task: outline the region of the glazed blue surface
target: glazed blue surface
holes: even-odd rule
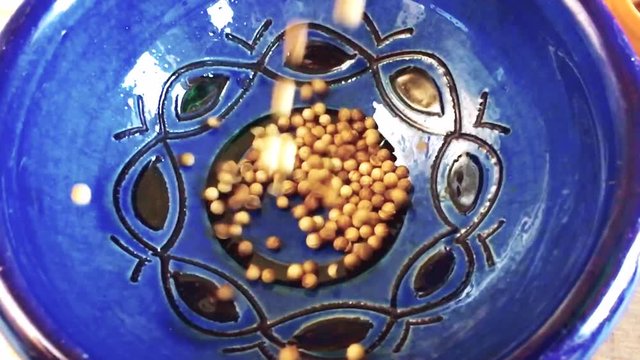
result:
[[[3,281],[45,337],[67,357],[112,358],[221,358],[223,348],[261,342],[272,352],[307,323],[332,316],[359,317],[373,324],[363,343],[373,349],[371,359],[477,359],[519,357],[582,358],[591,352],[626,296],[635,277],[638,253],[639,176],[640,104],[638,68],[602,6],[593,1],[559,1],[501,2],[489,6],[472,0],[370,3],[366,10],[382,35],[407,27],[415,29],[412,36],[377,47],[369,29],[346,30],[331,22],[331,2],[275,1],[264,7],[260,1],[71,1],[28,1],[0,38],[0,236]],[[266,286],[245,281],[244,272],[211,237],[201,195],[211,163],[229,139],[242,128],[268,113],[273,82],[270,71],[304,81],[311,78],[281,66],[282,46],[276,41],[291,17],[317,23],[321,34],[341,33],[329,40],[348,49],[350,38],[365,58],[324,78],[336,81],[325,101],[330,108],[356,106],[375,117],[400,160],[409,166],[414,187],[413,202],[396,243],[382,260],[354,279],[311,292],[280,285]],[[179,311],[169,305],[176,289],[162,290],[168,271],[190,272],[220,283],[230,280],[241,290],[236,303],[242,317],[234,324],[215,324],[178,305]],[[444,117],[401,119],[408,113],[389,100],[388,77],[404,64],[424,66],[442,90]],[[231,79],[217,107],[209,114],[224,117],[220,130],[204,131],[201,118],[179,122],[172,105],[181,80],[212,72],[227,74]],[[165,157],[162,167],[172,203],[165,231],[153,232],[136,220],[129,200],[138,171],[154,155]],[[441,194],[444,168],[464,150],[478,155],[487,173],[480,208],[466,216],[458,214]],[[441,289],[424,299],[414,297],[410,277],[422,260],[448,246],[456,259],[452,277]],[[93,190],[93,203],[86,207],[73,206],[68,191],[75,182],[87,182]],[[297,236],[288,219],[281,222],[266,215],[255,232]],[[252,53],[224,37],[227,31],[249,41],[266,19],[273,21]],[[148,261],[135,284],[129,278],[136,261],[109,240],[112,235]],[[474,126],[482,92],[489,93],[484,121],[504,125],[508,133]],[[196,154],[196,166],[176,172],[170,159],[184,151]],[[408,321],[444,318],[429,326],[412,326],[403,350],[393,353]],[[128,137],[113,136],[141,124],[137,113],[141,102],[149,131]],[[497,229],[489,241],[496,263],[490,263],[477,235]],[[281,257],[311,256],[310,250],[298,246]],[[247,331],[235,338],[224,334],[263,323],[262,331]],[[258,348],[229,358],[258,358]],[[429,143],[427,154],[415,150],[419,139]],[[425,251],[411,263],[407,261],[419,248]],[[327,311],[304,310],[323,303]],[[226,23],[221,3],[233,17]],[[367,304],[332,307],[325,304]]]

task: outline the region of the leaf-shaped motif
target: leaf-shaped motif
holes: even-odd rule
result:
[[[483,173],[480,160],[474,155],[466,153],[461,155],[454,161],[450,167],[447,179],[447,192],[454,206],[458,212],[465,215],[473,211],[476,206],[483,187]]]
[[[190,309],[204,318],[220,323],[237,322],[239,318],[239,314],[236,306],[233,300],[227,300],[225,301],[218,299],[217,294],[218,286],[212,281],[198,275],[180,272],[173,272],[172,276],[178,295]]]
[[[394,90],[397,96],[408,106],[414,110],[425,114],[442,116],[444,112],[440,90],[432,77],[424,70],[415,66],[406,66],[393,73],[390,78]]]
[[[148,162],[140,172],[133,185],[132,200],[135,216],[139,219],[142,224],[155,231],[163,230],[168,217],[170,202],[167,183],[163,174],[158,165],[162,158],[156,157]]]
[[[372,329],[373,325],[369,320],[355,317],[335,317],[318,321],[305,326],[296,332],[293,338],[296,342],[298,347],[312,351],[334,351],[346,349],[352,344],[360,342],[365,339],[369,331]]]
[[[432,255],[421,265],[416,274],[414,280],[413,287],[418,298],[423,298],[433,293],[442,287],[450,277],[454,269],[455,263],[454,253],[448,247]]]
[[[220,100],[221,96],[229,81],[229,76],[221,74],[212,74],[203,76],[190,80],[187,85],[187,90],[183,97],[179,108],[179,112],[178,116],[180,120],[190,120],[203,115],[213,110]]]
[[[355,58],[357,54],[349,54],[339,47],[328,42],[312,39],[307,42],[304,58],[301,64],[295,64],[286,63],[285,65],[291,69],[302,73],[315,75],[322,74],[327,74],[345,67],[349,65]]]

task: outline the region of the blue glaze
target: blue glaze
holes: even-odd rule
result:
[[[266,351],[277,352],[278,339],[287,340],[308,323],[330,317],[360,317],[373,325],[363,343],[376,349],[369,358],[389,359],[408,321],[433,320],[434,324],[413,327],[398,359],[584,358],[594,351],[632,290],[639,253],[640,175],[640,121],[639,66],[607,13],[597,1],[507,2],[487,6],[475,1],[408,1],[370,4],[367,11],[383,35],[404,27],[414,27],[414,34],[378,48],[366,27],[351,31],[331,25],[331,2],[284,1],[261,7],[256,0],[227,3],[233,20],[221,23],[222,15],[209,16],[223,3],[201,1],[64,1],[26,1],[0,38],[0,240],[3,283],[43,336],[28,335],[6,307],[9,294],[3,294],[3,317],[28,355],[109,358],[221,358],[222,348],[265,342]],[[245,281],[242,270],[208,234],[206,210],[200,198],[211,162],[233,134],[268,112],[273,81],[266,69],[302,80],[310,79],[281,66],[281,44],[265,60],[264,68],[251,68],[292,17],[309,19],[339,31],[362,47],[351,67],[325,76],[329,82],[378,64],[348,82],[333,85],[326,102],[329,107],[356,106],[375,116],[401,162],[408,164],[415,190],[402,232],[386,256],[365,273],[343,283],[308,291],[281,285],[266,286]],[[182,307],[179,315],[170,307],[161,282],[168,269],[198,274],[220,284],[231,280],[238,289],[237,307],[241,316],[237,323],[215,324]],[[440,88],[445,110],[444,118],[410,115],[414,127],[397,118],[409,112],[387,99],[389,75],[406,64],[425,67]],[[203,119],[179,122],[173,111],[181,78],[223,71],[231,80],[213,114],[225,117],[220,129],[199,134]],[[162,165],[172,203],[165,230],[153,233],[135,219],[129,199],[138,170],[154,155],[166,158]],[[478,155],[486,176],[477,208],[467,216],[457,214],[442,192],[448,166],[463,150]],[[412,291],[413,275],[426,258],[446,246],[452,248],[456,261],[450,281],[426,298],[417,299]],[[226,30],[249,41],[268,17],[274,21],[252,53],[225,39]],[[87,207],[74,207],[67,196],[74,182],[87,182],[93,189],[93,203]],[[111,234],[149,261],[134,284],[129,277],[136,261],[108,241]],[[484,120],[509,127],[509,135],[474,126],[482,91],[490,94]],[[140,125],[136,104],[140,95],[149,132],[115,141],[114,134]],[[170,158],[187,150],[196,154],[196,165],[173,174]],[[314,305],[353,300],[368,305],[293,315]],[[496,230],[488,242],[493,250],[495,266],[489,263],[477,236]],[[282,221],[263,221],[258,236],[282,230]],[[272,331],[243,331],[244,336],[230,337],[219,334],[250,329],[261,320]],[[114,193],[119,174],[135,153],[140,156]],[[397,321],[380,344],[375,343],[390,318]],[[145,240],[136,242],[123,225],[123,219]],[[419,139],[429,142],[427,155],[416,150]],[[281,257],[311,253],[305,248],[297,248]],[[234,358],[258,358],[257,348]],[[122,206],[123,218],[117,216],[113,202]],[[210,60],[199,70],[189,64]],[[185,74],[169,78],[178,69],[189,69]],[[384,55],[409,50],[409,56]]]

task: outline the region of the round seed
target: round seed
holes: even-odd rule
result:
[[[334,208],[330,210],[328,214],[328,218],[333,221],[337,221],[341,214],[341,213],[340,209],[339,209]]]
[[[372,189],[374,193],[379,194],[384,194],[387,188],[383,182],[381,181],[376,181],[371,185],[371,189]]]
[[[235,236],[235,237],[243,235],[242,234],[242,226],[237,224],[233,224],[229,226],[229,232],[231,236]]]
[[[295,263],[290,265],[287,269],[287,278],[290,280],[295,280],[293,281],[299,280],[301,279],[304,273],[303,266],[300,264]]]
[[[281,209],[285,209],[288,208],[289,204],[289,199],[285,196],[278,196],[276,200],[276,206]]]
[[[303,101],[310,101],[313,96],[313,87],[309,84],[303,84],[300,88],[300,99]]]
[[[337,222],[337,225],[339,229],[343,230],[343,231],[352,226],[352,224],[351,217],[346,215],[342,215],[338,218]]]
[[[203,197],[204,195],[205,200],[210,201],[214,201],[218,199],[219,197],[219,192],[217,188],[213,187],[209,187],[205,189],[204,193]]]
[[[324,218],[322,216],[318,215],[314,216],[313,215],[312,219],[315,224],[315,228],[318,229],[322,228],[324,226],[325,222]]]
[[[263,185],[259,183],[252,183],[249,187],[249,193],[252,195],[258,196],[262,196],[264,191]]]
[[[304,118],[299,114],[295,114],[291,116],[291,124],[293,127],[300,128],[304,126]]]
[[[190,167],[194,165],[195,163],[195,157],[193,153],[187,152],[180,155],[179,160],[180,164],[185,167]]]
[[[90,187],[86,184],[82,183],[77,183],[72,186],[70,196],[71,199],[74,204],[80,206],[85,206],[90,204],[92,196],[92,191]]]
[[[360,235],[358,229],[354,227],[349,227],[351,228],[347,228],[344,233],[344,237],[350,242],[354,242],[358,240]]]
[[[276,274],[274,270],[270,268],[269,268],[262,270],[261,277],[261,281],[267,284],[273,283],[276,279]]]
[[[310,108],[307,108],[302,111],[302,117],[306,122],[311,121],[315,119],[315,115],[314,111]]]
[[[384,175],[383,179],[384,185],[388,188],[393,188],[397,186],[399,180],[397,174],[393,172],[389,172]]]
[[[306,244],[308,248],[316,250],[320,248],[322,245],[322,240],[319,235],[318,233],[311,233],[307,235],[306,240]]]
[[[412,186],[411,182],[408,178],[404,178],[399,180],[397,186],[398,188],[407,192],[408,192],[411,190]]]
[[[216,117],[209,117],[206,122],[207,122],[207,125],[211,128],[218,128],[220,125],[220,120]]]
[[[358,165],[355,159],[350,159],[343,162],[343,168],[348,171],[351,171],[356,169],[357,167],[358,169]]]
[[[370,177],[375,181],[379,181],[383,179],[384,173],[381,168],[377,167],[376,167],[372,169]]]
[[[249,195],[245,203],[245,207],[249,210],[255,210],[260,208],[261,206],[261,202],[260,197],[259,197],[255,195]]]
[[[397,209],[398,208],[402,208],[406,206],[409,200],[408,195],[405,191],[398,188],[394,188],[394,189],[389,190],[387,195],[385,197],[393,202]]]
[[[347,198],[351,197],[353,193],[353,189],[349,186],[347,185],[343,185],[340,189],[339,193],[341,197],[346,198]]]
[[[338,276],[338,264],[336,263],[331,263],[327,268],[327,273],[331,278],[336,279]]]
[[[235,293],[234,288],[228,284],[222,284],[216,291],[216,296],[217,300],[222,301],[229,301],[233,300]]]
[[[343,205],[342,213],[348,216],[352,216],[356,212],[357,208],[355,204],[349,204],[351,203]]]
[[[248,225],[250,222],[250,216],[248,212],[246,211],[241,211],[235,214],[234,213],[233,219],[234,223],[241,225]]]
[[[360,344],[358,343],[350,345],[347,349],[346,354],[346,359],[349,360],[364,360],[366,355],[366,349]]]
[[[367,244],[374,250],[379,250],[381,249],[383,245],[383,241],[382,238],[376,235],[372,236],[367,239]]]
[[[354,270],[355,269],[360,265],[361,261],[359,257],[355,254],[353,253],[349,253],[351,254],[347,254],[343,259],[343,262],[345,267],[350,270]]]
[[[277,121],[277,125],[280,131],[284,131],[283,132],[288,130],[291,124],[290,118],[285,116],[281,116],[283,117],[279,117]]]
[[[294,218],[300,220],[300,219],[308,214],[308,211],[305,205],[300,204],[292,208],[292,214]]]
[[[350,243],[345,237],[341,236],[339,237],[337,237],[333,242],[333,248],[337,251],[343,251],[347,248]]]
[[[303,204],[307,209],[308,212],[314,211],[319,208],[320,204],[320,200],[318,198],[315,194],[310,194],[305,197]]]
[[[279,352],[278,356],[278,360],[301,360],[301,357],[299,352],[296,346],[294,345],[286,345],[286,346],[282,348]]]
[[[384,238],[388,236],[389,234],[389,228],[387,224],[383,223],[379,223],[374,226],[374,231],[375,235],[381,238]]]
[[[279,237],[275,236],[270,236],[266,239],[265,244],[266,248],[270,250],[275,251],[279,250],[281,247],[281,241]]]
[[[360,164],[358,168],[359,172],[363,175],[370,175],[372,170],[373,169],[371,164],[368,162],[364,162]]]
[[[361,238],[366,239],[367,239],[374,234],[373,229],[370,225],[366,224],[362,226],[361,226],[359,230],[359,234]]]
[[[247,257],[252,255],[253,253],[253,245],[250,241],[244,240],[243,240],[238,243],[237,251],[239,256],[243,257]]]
[[[310,193],[311,189],[311,185],[309,181],[303,180],[298,183],[297,188],[298,193],[302,196],[306,196]]]
[[[229,239],[231,236],[229,232],[229,225],[221,223],[218,223],[213,226],[213,230],[216,237],[223,240]]]
[[[259,279],[261,275],[261,271],[259,267],[253,264],[250,264],[247,269],[245,275],[247,279],[251,281],[255,281]]]
[[[209,208],[211,213],[215,215],[221,215],[224,213],[225,209],[225,203],[221,200],[216,200],[211,203]]]
[[[312,107],[313,110],[316,116],[320,116],[326,113],[326,106],[325,104],[321,102],[316,102]]]
[[[321,240],[324,241],[329,241],[334,239],[336,234],[336,229],[332,229],[332,228],[325,225],[326,226],[319,230],[318,234]],[[336,222],[332,223],[335,224],[335,223]]]
[[[372,117],[366,117],[364,121],[365,127],[368,129],[373,129],[377,128],[377,125],[375,121]]]
[[[308,216],[305,216],[300,219],[298,223],[301,230],[308,233],[308,232],[312,232],[315,228],[316,224],[312,218]]]
[[[375,194],[371,197],[371,201],[373,208],[378,209],[380,209],[384,203],[385,201],[384,196],[380,194]]]
[[[225,194],[231,192],[233,185],[230,183],[220,182],[217,187],[219,192]]]
[[[361,177],[359,183],[364,187],[371,187],[373,183],[373,179],[369,176],[367,175],[365,175]]]
[[[354,227],[359,228],[368,222],[369,209],[359,208],[354,214],[352,217],[352,222]]]
[[[325,94],[328,90],[328,86],[324,80],[318,79],[312,79],[311,84],[312,88],[315,94],[321,95]]]
[[[302,264],[303,270],[306,273],[317,273],[318,269],[318,265],[315,261],[311,260],[307,260]]]
[[[339,121],[343,121],[345,122],[350,120],[351,118],[351,113],[349,109],[345,108],[341,108],[338,112],[338,119]]]
[[[374,250],[373,249],[368,243],[365,242],[361,243],[354,244],[353,249],[353,253],[357,255],[362,261],[367,261],[371,259],[373,255]]]
[[[312,273],[307,273],[302,276],[302,280],[301,282],[303,287],[307,289],[312,289],[318,286],[318,279],[316,275]]]

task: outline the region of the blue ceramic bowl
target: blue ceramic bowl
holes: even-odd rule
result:
[[[550,1],[370,1],[363,25],[353,31],[333,24],[331,1],[183,0],[124,1],[26,0],[0,37],[0,292],[5,333],[24,355],[36,358],[271,359],[286,342],[295,341],[309,358],[341,358],[348,344],[359,341],[370,350],[369,359],[419,359],[586,358],[604,337],[632,290],[640,251],[640,85],[639,64],[600,1],[576,0]],[[319,77],[329,82],[328,108],[357,107],[374,116],[399,161],[409,167],[414,188],[411,206],[394,244],[360,275],[323,284],[311,292],[285,283],[267,285],[245,281],[244,270],[211,235],[207,207],[201,198],[212,164],[247,126],[268,116],[273,80],[280,75],[302,82]],[[305,256],[331,262],[337,255],[330,250],[317,253],[295,244],[304,241],[287,212],[265,211],[249,235],[278,234],[290,241],[277,260],[285,263]],[[282,33],[289,19],[308,19],[313,41],[307,65],[295,68],[282,65]],[[408,75],[437,88],[437,104],[426,109],[401,90],[398,79]],[[88,183],[94,191],[91,205],[77,208],[69,199],[70,187],[77,182]],[[235,299],[212,308],[202,301],[224,282],[236,288]],[[178,167],[177,154],[192,152],[197,160],[192,168]],[[223,125],[212,131],[204,122],[208,116],[219,116]]]

